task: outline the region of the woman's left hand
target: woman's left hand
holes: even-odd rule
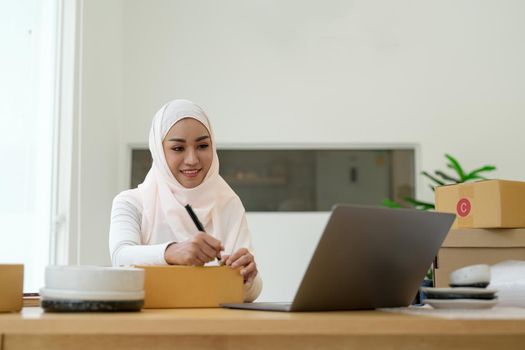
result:
[[[241,248],[230,256],[228,255],[223,255],[221,258],[225,265],[230,266],[233,268],[241,268],[240,272],[244,279],[244,283],[251,283],[257,274],[258,273],[254,257],[246,248]]]

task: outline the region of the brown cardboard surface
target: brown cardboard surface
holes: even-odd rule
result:
[[[489,247],[493,248],[500,247],[525,247],[525,228],[503,229],[480,229],[473,228],[469,229],[451,229],[441,247]]]
[[[450,280],[450,273],[455,270],[465,266],[479,264],[487,264],[492,265],[507,260],[525,260],[525,247],[500,247],[496,248],[482,247],[446,247],[439,250],[438,257],[438,263],[435,276],[437,287],[448,287]]]
[[[436,187],[435,198],[437,211],[453,213],[457,216],[452,228],[516,228],[525,227],[525,182],[518,181],[496,180],[486,180],[482,181]]]
[[[144,308],[197,308],[218,307],[222,303],[239,303],[244,301],[243,279],[238,270],[225,266],[196,267],[182,266],[136,266],[145,269],[145,301]]]
[[[469,229],[451,229],[448,234],[438,254],[436,273],[436,286],[440,287],[444,287],[448,286],[450,273],[455,270],[465,266],[477,264],[494,264],[506,260],[525,260],[525,228],[503,229],[481,229],[471,228]]]
[[[23,303],[23,278],[24,266],[21,264],[0,264],[0,312],[20,311]]]

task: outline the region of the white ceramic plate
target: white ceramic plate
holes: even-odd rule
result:
[[[425,299],[423,303],[431,305],[434,309],[486,309],[491,308],[497,304],[497,299],[489,300],[462,299]]]
[[[82,265],[74,265],[70,266],[47,266],[45,272],[45,289],[54,290],[60,290],[93,293],[106,292],[139,293],[143,292],[144,288],[144,269],[138,268],[116,267],[109,267]]]
[[[50,266],[46,267],[45,276],[45,286],[40,289],[40,294],[43,300],[57,300],[64,301],[68,300],[111,301],[135,301],[144,299],[144,269],[137,268],[115,267],[108,267],[81,265],[75,265],[73,266]]]
[[[145,295],[144,291],[131,292],[111,291],[96,291],[74,290],[40,288],[40,295],[43,300],[59,300],[63,301],[68,300],[111,301],[128,301],[143,300]]]

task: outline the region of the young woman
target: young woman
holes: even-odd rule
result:
[[[182,265],[201,266],[218,258],[229,267],[239,268],[245,282],[245,301],[252,301],[258,296],[262,288],[262,284],[251,248],[251,240],[243,206],[239,198],[219,174],[219,162],[212,130],[206,113],[197,105],[187,100],[174,100],[163,106],[154,117],[149,136],[149,148],[154,162],[143,183],[136,188],[122,192],[115,197],[112,208],[109,241],[112,262],[114,266],[133,265]],[[199,231],[185,208],[189,203],[206,231]]]

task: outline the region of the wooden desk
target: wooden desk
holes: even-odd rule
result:
[[[272,349],[455,349],[525,349],[525,320],[449,320],[373,311],[302,313],[286,313],[215,309],[146,310],[136,313],[97,313],[47,314],[37,307],[27,307],[20,313],[0,314],[1,350],[26,349],[116,349],[120,348],[133,349]]]

